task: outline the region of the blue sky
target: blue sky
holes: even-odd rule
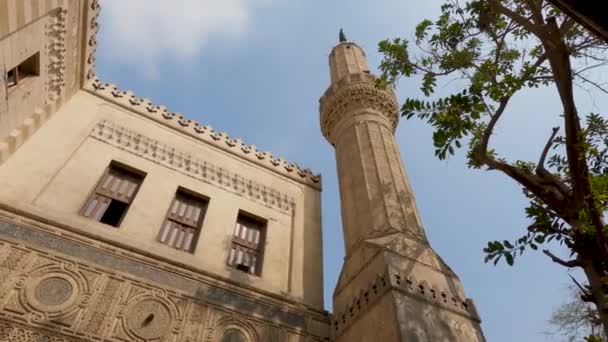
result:
[[[329,84],[328,54],[337,41],[338,30],[343,26],[348,37],[366,49],[372,71],[376,73],[380,58],[376,42],[389,37],[411,37],[415,25],[422,19],[435,17],[441,4],[440,0],[418,1],[392,0],[222,0],[103,0],[97,64],[101,78],[197,120],[277,155],[323,174],[323,214],[325,289],[326,308],[330,309],[332,292],[340,270],[343,254],[338,187],[333,149],[322,137],[319,126],[318,99]],[[519,188],[503,175],[466,169],[462,153],[443,163],[434,158],[430,129],[423,122],[402,120],[396,134],[403,158],[431,244],[461,278],[468,296],[474,299],[482,317],[484,331],[489,342],[557,341],[557,337],[547,337],[542,333],[552,329],[546,324],[551,312],[566,298],[568,281],[567,271],[540,254],[524,255],[515,267],[484,265],[482,249],[488,240],[517,238],[527,225],[523,213],[524,201]],[[536,160],[552,126],[559,123],[560,108],[555,92],[549,88],[520,95],[498,129],[492,145],[509,158]],[[578,92],[582,112],[608,106],[606,97]],[[400,99],[420,94],[416,80],[401,80],[397,91]]]

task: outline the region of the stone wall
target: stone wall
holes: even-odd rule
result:
[[[221,283],[191,270],[177,267],[71,234],[59,234],[57,228],[3,211],[0,215],[0,341],[87,341],[103,339],[107,341],[197,341],[216,342],[227,329],[238,329],[248,338],[247,342],[270,341],[302,342],[322,341],[327,337],[326,316],[321,312],[308,311],[275,297],[256,294],[233,283]]]
[[[319,309],[323,309],[320,197],[319,190],[208,145],[179,132],[85,92],[78,92],[16,153],[0,167],[0,203],[74,227],[81,233],[186,265],[296,300]],[[145,173],[145,179],[119,228],[114,228],[81,216],[79,212],[104,171],[113,160]],[[160,244],[157,237],[169,205],[179,186],[209,198],[209,204],[204,219],[198,245],[192,254]],[[264,265],[260,277],[248,275],[228,267],[226,263],[237,214],[242,210],[267,221]]]
[[[5,77],[0,77],[0,165],[13,153],[68,99],[80,88],[80,58],[82,54],[82,47],[80,43],[83,33],[79,28],[79,20],[84,9],[85,2],[78,0],[7,0],[0,2],[0,72],[4,74],[18,65],[34,54],[38,54],[39,74],[24,80],[16,87],[8,89]]]

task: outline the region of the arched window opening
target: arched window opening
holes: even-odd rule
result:
[[[228,329],[224,334],[221,342],[247,342],[247,341],[244,335],[241,331],[234,329]]]

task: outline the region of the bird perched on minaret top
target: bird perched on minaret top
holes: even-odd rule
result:
[[[341,27],[339,34],[339,41],[342,42],[346,42],[347,40],[347,39],[344,33],[342,28]]]

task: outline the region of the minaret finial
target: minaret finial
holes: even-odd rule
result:
[[[344,33],[342,28],[341,27],[339,34],[339,41],[342,42],[346,42],[347,40],[347,39]]]

